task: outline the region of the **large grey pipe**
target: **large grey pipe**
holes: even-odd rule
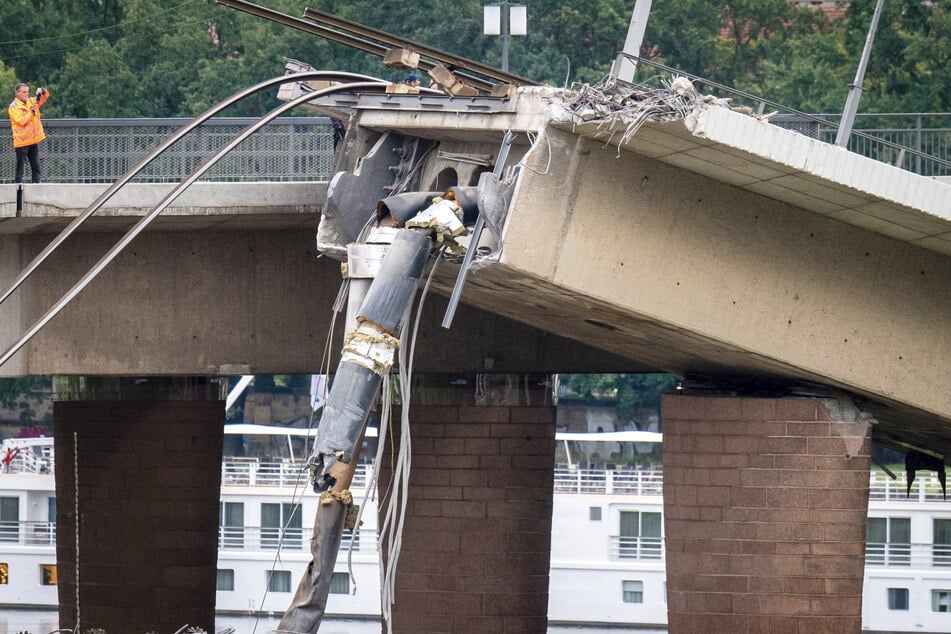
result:
[[[310,460],[315,490],[323,491],[316,515],[311,546],[312,558],[295,594],[276,631],[282,634],[316,634],[324,615],[334,568],[349,504],[339,496],[348,493],[349,482],[341,482],[338,478],[340,463],[350,463],[354,460],[368,415],[380,389],[382,375],[362,365],[344,360],[339,364],[324,410],[314,450]],[[426,233],[405,229],[396,234],[358,314],[358,320],[397,337],[403,327],[402,320],[412,302],[432,244]]]

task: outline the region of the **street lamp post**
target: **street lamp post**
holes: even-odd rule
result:
[[[527,6],[503,0],[501,2],[484,5],[484,34],[501,36],[501,69],[508,73],[508,50],[510,36],[517,35],[523,36],[527,34]]]

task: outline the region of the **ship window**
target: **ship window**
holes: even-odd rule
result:
[[[932,612],[951,612],[951,590],[932,590]]]
[[[7,542],[15,542],[19,541],[19,497],[0,497],[0,541]]]
[[[589,521],[601,521],[602,517],[602,511],[601,507],[589,507]]]
[[[621,511],[619,517],[618,558],[623,559],[660,559],[662,555],[661,528],[662,524],[661,513],[653,512]]]
[[[41,578],[41,584],[45,586],[53,586],[57,585],[57,568],[55,564],[40,564]]]
[[[244,547],[244,504],[239,502],[222,502],[220,505],[220,518],[219,522],[220,530],[220,547],[227,549],[240,549]]]
[[[0,563],[0,585],[7,585],[9,582],[9,567],[7,563]]]
[[[349,594],[350,590],[350,578],[348,573],[344,572],[333,572],[331,579],[329,594]]]
[[[216,591],[234,591],[234,570],[230,569],[217,569],[217,584]]]
[[[290,571],[268,571],[268,591],[273,592],[289,593],[291,590],[291,575]]]
[[[868,518],[867,523],[866,548],[866,565],[891,566],[910,566],[910,518],[893,517],[891,518]]]
[[[887,588],[888,598],[888,610],[898,610],[907,611],[909,608],[909,590],[906,588]]]
[[[933,565],[943,567],[951,566],[951,519],[933,519]]]
[[[288,547],[302,547],[302,522],[299,504],[291,503],[261,503],[261,544],[263,548],[276,549],[281,541],[281,533],[283,529],[283,546]]]
[[[638,580],[624,580],[622,583],[622,587],[623,603],[643,603],[643,582]]]

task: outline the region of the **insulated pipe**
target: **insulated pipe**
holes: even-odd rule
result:
[[[311,560],[295,594],[276,631],[282,634],[316,634],[324,615],[334,566],[340,544],[345,518],[353,505],[347,488],[354,469],[367,416],[378,394],[383,377],[389,370],[395,356],[397,336],[402,326],[402,320],[411,304],[432,245],[427,232],[405,229],[397,232],[376,276],[371,284],[357,318],[361,325],[347,335],[347,341],[325,406],[314,450],[309,461],[315,490],[322,492],[315,518]]]
[[[414,296],[432,244],[425,233],[411,230],[401,230],[396,234],[377,275],[371,284],[357,317],[361,327],[348,333],[343,356],[326,402],[310,464],[315,491],[324,491],[333,486],[335,479],[329,470],[336,461],[350,463],[371,407],[379,389],[384,374],[388,373],[395,354],[395,338],[401,329],[403,318]],[[387,345],[386,340],[392,340],[392,345]],[[380,335],[375,341],[374,332]]]
[[[393,195],[378,202],[376,215],[378,223],[389,215],[395,220],[397,225],[401,227],[421,209],[430,205],[435,197],[453,196],[463,212],[462,223],[467,226],[474,224],[479,214],[478,201],[479,186],[452,186],[445,192],[409,192]]]
[[[298,73],[279,76],[252,86],[235,94],[206,111],[182,127],[125,173],[106,190],[84,211],[73,219],[26,267],[0,297],[0,303],[6,300],[49,256],[58,247],[84,222],[99,209],[122,187],[130,181],[149,164],[172,145],[211,117],[249,96],[278,84],[322,78],[331,76],[335,78],[348,78],[352,80],[384,82],[368,76],[356,74],[324,71],[307,71]],[[22,191],[18,188],[17,211],[22,209]]]
[[[419,210],[430,205],[433,198],[442,196],[444,192],[405,192],[388,197],[378,202],[376,212],[377,223],[382,222],[387,216],[392,217],[398,227],[404,226],[405,222],[417,214]]]

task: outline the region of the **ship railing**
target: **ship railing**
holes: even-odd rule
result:
[[[263,552],[276,551],[279,547],[282,552],[310,553],[310,530],[295,527],[219,526],[218,548],[222,551]],[[362,529],[354,534],[345,530],[341,540],[340,552],[347,552],[353,542],[353,551],[357,553],[376,553],[377,531],[372,529]]]
[[[554,472],[554,489],[556,493],[653,496],[662,496],[662,469],[636,469],[632,468],[606,469],[575,468],[557,465]]]
[[[2,450],[4,458],[12,453],[9,466],[4,466],[4,473],[10,473],[32,475],[51,474],[53,470],[54,458],[52,438],[43,437],[41,438],[9,438],[3,441]]]
[[[12,521],[1,521],[0,526],[0,542],[4,547],[14,544],[25,546],[56,546],[56,522],[26,521],[22,522]]]
[[[277,458],[261,458],[227,457],[222,463],[222,486],[245,487],[295,487],[308,488],[310,475],[306,461]],[[372,466],[368,463],[359,463],[351,485],[351,489],[365,488],[372,475]]]
[[[609,558],[613,561],[629,561],[631,560],[664,562],[664,550],[663,539],[659,537],[633,536],[609,536]]]
[[[934,473],[918,472],[912,484],[910,492],[907,492],[907,476],[905,472],[897,472],[894,480],[882,471],[874,470],[870,472],[869,502],[907,502],[911,503],[928,502],[942,502],[947,501],[939,480]]]
[[[867,542],[865,552],[865,567],[888,568],[929,569],[951,569],[951,544],[915,543],[887,543]]]

